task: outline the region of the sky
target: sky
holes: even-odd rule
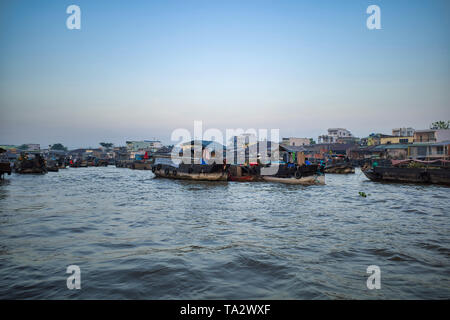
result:
[[[353,0],[308,1],[294,0],[229,0],[87,1],[79,0],[39,1],[1,0],[0,5],[0,144],[40,143],[42,148],[54,143],[61,143],[69,147],[95,147],[100,142],[112,142],[117,145],[124,145],[126,140],[159,139],[169,145],[171,133],[179,127],[193,131],[194,120],[202,120],[204,128],[280,129],[280,136],[311,137],[315,139],[332,127],[348,128],[355,136],[363,137],[375,132],[390,134],[392,128],[409,126],[418,129],[426,129],[433,121],[450,119],[450,48],[449,1]],[[377,4],[381,11],[381,30],[369,30],[366,26],[367,6]],[[81,30],[68,30],[66,8],[73,3],[81,8]]]

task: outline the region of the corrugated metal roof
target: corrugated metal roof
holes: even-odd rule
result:
[[[389,149],[407,149],[407,148],[412,145],[406,144],[388,144],[384,145],[379,145],[374,148],[374,149],[378,150]]]
[[[436,142],[438,143],[433,143],[432,146],[443,146],[450,145],[450,140],[446,140],[448,141]]]
[[[282,145],[280,143],[280,149],[283,149],[289,152],[305,152],[307,149],[302,146],[298,146]]]

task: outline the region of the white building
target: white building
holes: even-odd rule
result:
[[[436,142],[438,143],[446,141],[450,141],[450,129],[437,129],[439,130],[435,130],[435,134]]]
[[[159,149],[163,146],[161,142],[158,140],[145,140],[143,141],[126,141],[127,150],[130,151],[134,151],[134,152],[143,150],[148,151],[155,151]]]
[[[27,147],[26,151],[40,151],[40,144],[25,144],[26,148]]]
[[[290,146],[301,146],[310,145],[310,139],[308,138],[302,138],[290,137],[288,138],[282,138],[282,144]]]
[[[352,138],[353,136],[350,131],[344,128],[329,128],[328,130],[328,134],[319,136],[318,139],[318,143],[337,143],[338,139],[343,138]]]
[[[244,133],[237,136],[232,137],[230,143],[230,147],[239,148],[244,148],[257,143],[257,136],[253,133]]]
[[[406,128],[396,128],[392,129],[392,134],[393,136],[410,137],[414,136],[415,129],[414,129],[410,127]]]

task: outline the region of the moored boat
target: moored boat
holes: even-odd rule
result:
[[[345,164],[335,164],[327,165],[325,168],[325,173],[338,174],[350,174],[355,173],[355,168],[352,164],[348,163],[343,163]]]
[[[47,173],[47,170],[45,161],[41,155],[37,153],[38,154],[21,154],[17,161],[15,162],[14,169],[16,173],[23,174],[42,174]]]
[[[262,177],[264,181],[270,182],[274,182],[290,184],[305,185],[325,185],[325,175],[319,175],[315,174],[310,176],[298,178],[294,177],[286,177],[268,176],[264,176]]]
[[[243,182],[250,182],[263,181],[260,175],[260,167],[255,165],[245,166],[247,165],[231,165],[228,170],[228,181]]]
[[[181,164],[177,167],[172,165],[163,164],[159,163],[161,164],[152,165],[152,172],[158,177],[173,179],[189,180],[204,181],[227,181],[227,173],[226,166],[222,165],[213,164],[209,165],[197,164]]]
[[[12,171],[11,166],[9,161],[4,155],[6,151],[5,149],[0,148],[0,179],[3,179],[4,174],[6,174],[10,175]]]
[[[437,184],[450,185],[450,171],[449,160],[420,161],[418,160],[407,160],[403,161],[394,161],[391,166],[384,165],[379,167],[376,163],[370,166],[365,166],[362,170],[366,177],[373,181],[382,182],[418,183],[425,184]]]
[[[273,175],[262,175],[262,180],[269,182],[274,182],[290,184],[307,185],[325,185],[325,177],[322,166],[315,164],[310,165],[306,165],[298,166],[289,165],[279,166],[277,174]]]

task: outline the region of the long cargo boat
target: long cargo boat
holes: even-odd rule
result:
[[[151,171],[158,177],[189,180],[255,182],[275,182],[291,184],[299,184],[308,185],[317,184],[321,185],[325,184],[324,169],[322,165],[306,163],[303,151],[303,149],[295,148],[291,146],[279,146],[280,155],[276,155],[274,160],[270,160],[267,162],[262,161],[259,152],[255,157],[254,162],[250,161],[250,152],[234,149],[234,159],[233,164],[226,163],[222,157],[215,158],[214,154],[218,151],[224,155],[225,151],[223,145],[216,145],[209,141],[197,141],[198,149],[197,155],[194,147],[195,141],[193,140],[183,145],[182,152],[178,150],[168,153],[155,156]],[[173,164],[171,155],[179,156],[180,164]],[[237,164],[237,155],[242,153],[242,159],[244,164]],[[271,169],[277,169],[268,176],[267,174]],[[181,155],[187,155],[184,159]]]
[[[382,182],[418,183],[425,184],[435,184],[450,185],[450,160],[421,161],[417,160],[407,160],[403,161],[393,161],[391,166],[385,165],[380,166],[376,165],[362,167],[362,171],[366,177],[373,181]]]
[[[290,184],[307,185],[325,185],[325,176],[324,172],[323,167],[317,164],[311,164],[309,165],[283,165],[279,166],[278,171],[275,175],[263,175],[262,177],[263,181],[270,182],[274,182]]]
[[[172,179],[190,180],[203,181],[228,181],[227,167],[226,165],[210,164],[212,165],[204,164],[181,164],[177,167],[172,165],[158,163],[160,164],[152,165],[152,171],[156,177],[160,177]]]
[[[255,182],[259,181],[266,182],[273,182],[290,184],[309,185],[321,185],[325,184],[325,178],[323,170],[321,166],[315,164],[298,166],[293,164],[281,164],[277,169],[277,173],[273,175],[265,175],[260,172],[264,168],[260,166],[230,166],[229,173],[228,181],[251,182]]]

